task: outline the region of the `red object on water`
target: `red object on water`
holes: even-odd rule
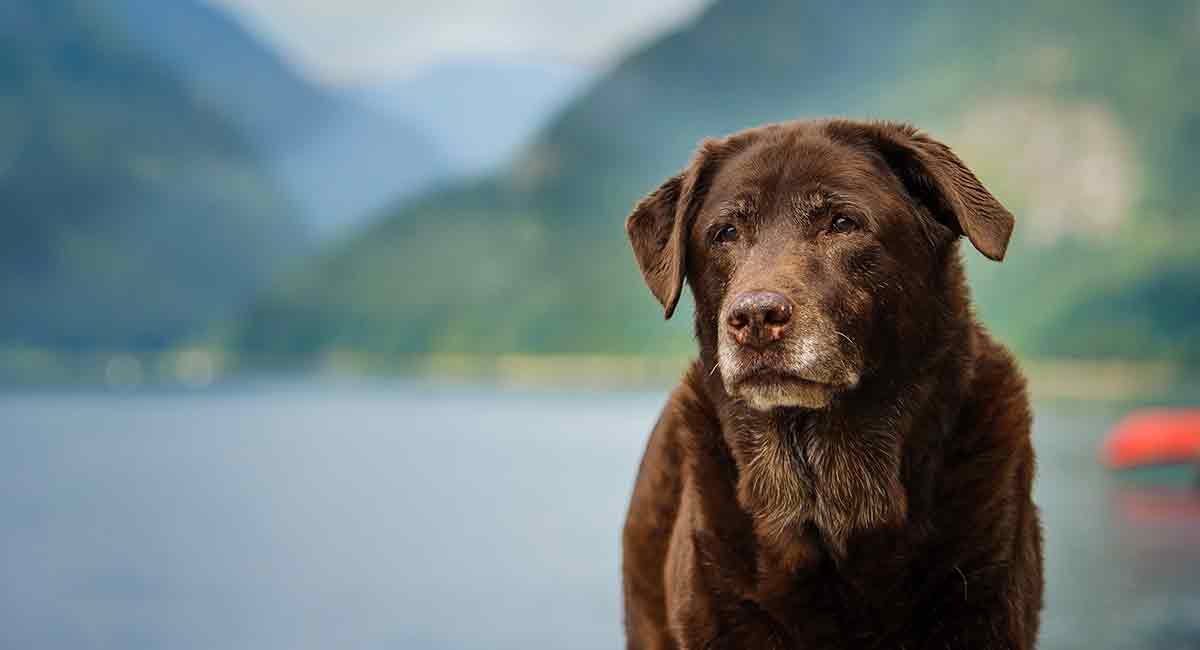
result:
[[[1200,409],[1181,409],[1177,410],[1149,410],[1134,412],[1117,424],[1107,437],[1102,448],[1102,459],[1107,466],[1113,469],[1123,469],[1147,465],[1188,462],[1192,461],[1200,463]]]

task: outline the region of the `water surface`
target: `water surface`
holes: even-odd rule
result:
[[[0,395],[0,648],[236,649],[357,648],[465,649],[620,648],[619,529],[640,453],[664,397],[662,393],[515,392],[481,388],[292,384],[186,393],[132,394],[45,393]],[[1095,444],[1120,413],[1115,408],[1039,408],[1034,434],[1040,455],[1037,493],[1046,529],[1048,594],[1042,648],[1200,648],[1200,503],[1186,493],[1166,493],[1117,483],[1094,463]]]

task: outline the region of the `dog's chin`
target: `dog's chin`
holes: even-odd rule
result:
[[[734,384],[732,394],[743,401],[754,410],[767,411],[777,408],[786,408],[822,409],[829,405],[835,394],[835,386],[791,377],[772,377],[768,379],[748,379]]]
[[[859,385],[860,375],[852,359],[848,359],[808,339],[794,339],[763,351],[744,350],[730,344],[720,345],[718,361],[722,382],[729,394],[757,411],[768,411],[778,408],[822,409],[828,407],[838,395]]]

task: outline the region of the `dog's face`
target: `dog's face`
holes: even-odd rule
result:
[[[853,390],[881,364],[892,363],[936,326],[944,264],[959,234],[966,234],[986,256],[1002,259],[1012,227],[1012,218],[948,149],[905,126],[838,121],[790,123],[757,129],[705,143],[689,168],[640,203],[626,225],[647,282],[671,315],[685,277],[692,288],[697,307],[697,333],[727,392],[758,411],[781,407],[823,408],[840,395]]]
[[[899,298],[896,283],[910,264],[929,265],[920,221],[908,215],[900,186],[862,150],[822,141],[765,138],[723,162],[692,225],[688,249],[689,277],[706,322],[715,322],[716,361],[727,390],[760,411],[780,406],[818,408],[827,405],[835,393],[858,386],[877,327],[888,323],[879,317],[891,299]]]

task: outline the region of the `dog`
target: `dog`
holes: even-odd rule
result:
[[[1031,492],[1035,469],[1025,382],[1011,354],[978,323],[972,311],[958,244],[962,235],[988,259],[1003,260],[1015,220],[948,146],[905,124],[824,119],[770,125],[703,142],[688,166],[638,203],[625,226],[645,282],[670,319],[686,281],[693,295],[699,354],[671,396],[648,440],[623,530],[623,588],[628,648],[750,648],[1022,649],[1035,648],[1043,593],[1041,527]]]

